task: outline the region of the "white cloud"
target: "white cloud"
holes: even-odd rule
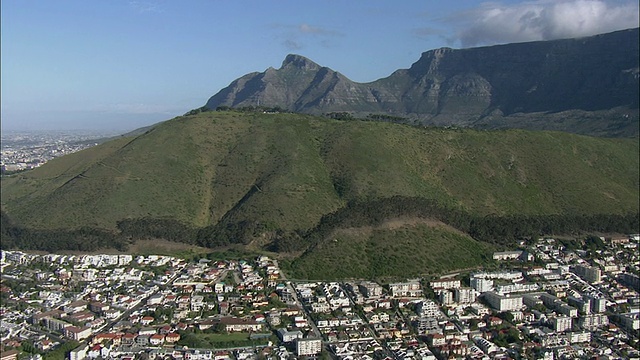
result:
[[[129,6],[137,12],[141,14],[146,13],[161,13],[165,11],[162,6],[155,2],[149,1],[130,1]]]
[[[455,38],[464,47],[501,43],[567,38],[594,35],[639,26],[639,5],[637,0],[631,1],[585,0],[537,0],[513,4],[504,4],[497,2],[484,3],[477,8],[460,13],[450,17],[445,21],[454,23],[457,29]]]
[[[331,47],[335,38],[343,36],[341,32],[329,28],[316,26],[305,23],[302,23],[297,25],[285,24],[272,24],[271,27],[279,32],[276,36],[281,39],[281,43],[289,50],[300,50],[310,43],[313,44],[318,44],[324,47]]]

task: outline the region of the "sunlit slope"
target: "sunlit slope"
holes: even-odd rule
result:
[[[206,112],[163,122],[140,136],[118,139],[87,150],[54,160],[39,169],[2,179],[2,205],[10,216],[24,225],[42,228],[90,226],[114,228],[120,219],[145,217],[173,218],[198,227],[214,224],[221,220],[236,222],[244,220],[258,221],[272,228],[294,229],[312,227],[322,216],[343,206],[346,201],[357,198],[376,198],[400,195],[436,199],[443,204],[482,214],[536,214],[574,212],[585,213],[619,213],[638,210],[639,184],[638,140],[594,138],[554,132],[532,132],[516,130],[489,132],[466,130],[425,129],[389,123],[356,121],[344,122],[304,115],[225,112]]]
[[[491,245],[477,241],[442,224],[417,223],[398,227],[383,226],[374,228],[345,229],[337,231],[311,251],[307,252],[292,262],[289,271],[294,278],[309,279],[374,278],[385,277],[395,277],[402,278],[430,273],[440,273],[479,266],[489,262],[494,249]]]

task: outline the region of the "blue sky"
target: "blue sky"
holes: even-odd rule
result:
[[[129,130],[171,118],[203,105],[208,98],[237,78],[249,72],[263,71],[270,66],[278,68],[287,53],[297,53],[342,73],[353,81],[366,82],[390,75],[396,69],[409,67],[424,51],[445,46],[459,48],[514,42],[584,36],[638,26],[638,0],[544,0],[485,2],[468,0],[444,1],[309,1],[297,0],[225,1],[169,0],[129,1],[99,1],[73,0],[57,1],[1,0],[1,124],[3,130],[64,129],[94,129]]]

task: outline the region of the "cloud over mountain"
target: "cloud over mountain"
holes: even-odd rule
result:
[[[450,16],[446,21],[456,24],[457,30],[455,38],[464,47],[501,43],[557,39],[586,36],[639,26],[639,5],[637,1],[577,0],[551,1],[547,0],[538,0],[514,4],[504,4],[497,2],[487,2],[477,8]]]

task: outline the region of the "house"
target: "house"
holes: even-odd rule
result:
[[[122,344],[125,345],[133,345],[138,335],[137,334],[127,333],[122,336]]]
[[[87,357],[93,359],[97,358],[101,355],[101,351],[102,347],[100,344],[97,344],[90,348],[90,349],[87,354]]]
[[[167,333],[165,337],[165,342],[168,343],[175,343],[180,340],[180,334],[176,333]]]
[[[47,351],[53,347],[54,345],[54,343],[50,340],[46,338],[40,341],[35,344],[37,348],[41,351]]]
[[[489,316],[488,322],[489,326],[498,326],[502,324],[503,322],[504,321],[500,318],[491,316],[490,318]]]
[[[227,332],[245,332],[249,331],[256,332],[261,331],[264,325],[250,319],[243,319],[232,317],[224,317],[218,321],[223,324]]]
[[[436,347],[445,345],[446,344],[446,340],[444,335],[440,334],[432,334],[428,337],[430,341],[432,346]]]
[[[64,307],[64,311],[69,314],[81,311],[87,308],[88,302],[83,300],[78,300],[80,301],[76,301],[69,304]]]
[[[138,331],[138,335],[152,335],[157,333],[156,329],[152,328],[142,328]]]
[[[107,310],[109,310],[110,306],[106,304],[99,302],[94,302],[89,304],[89,310],[95,313],[100,314],[104,313]]]
[[[93,344],[103,343],[108,341],[112,341],[115,346],[116,346],[120,345],[122,336],[120,334],[112,333],[99,333],[101,334],[96,334],[93,338]]]
[[[69,327],[64,328],[64,335],[69,338],[74,339],[72,340],[78,341],[82,340],[91,336],[91,329],[87,327],[86,327],[67,326]]]
[[[165,341],[165,335],[159,334],[153,334],[149,339],[149,343],[152,345],[157,346],[162,345]]]

